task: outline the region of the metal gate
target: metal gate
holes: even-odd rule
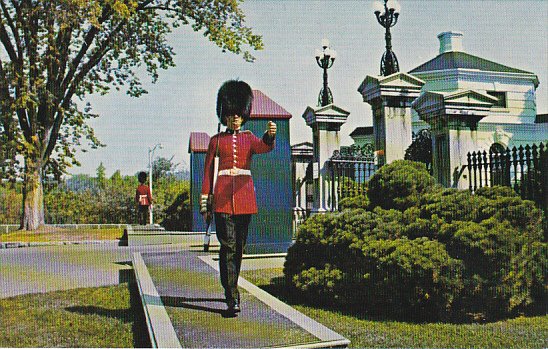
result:
[[[329,162],[329,167],[331,175],[331,180],[330,197],[332,198],[331,207],[333,211],[338,210],[340,200],[349,197],[366,194],[366,184],[376,171],[378,167],[371,144],[367,144],[361,147],[354,145],[347,147],[341,147],[341,151],[335,151]]]

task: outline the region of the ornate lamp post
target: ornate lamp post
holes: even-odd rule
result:
[[[317,49],[315,56],[319,67],[323,69],[323,87],[320,92],[318,99],[318,106],[325,106],[329,104],[333,103],[333,97],[331,92],[328,86],[328,79],[327,70],[332,67],[334,61],[336,57],[336,51],[329,48],[329,39],[322,39],[322,46],[323,50]]]
[[[387,76],[397,72],[399,72],[399,66],[397,58],[395,54],[392,50],[391,37],[390,28],[396,24],[399,16],[400,6],[396,0],[377,0],[374,4],[374,12],[378,21],[385,29],[386,50],[382,57],[380,73],[381,76]]]
[[[152,148],[148,148],[149,166],[149,183],[150,193],[152,197],[152,159],[155,151],[157,147],[162,150],[163,146],[159,143]],[[152,203],[149,212],[149,216],[150,224],[153,225],[153,206]]]

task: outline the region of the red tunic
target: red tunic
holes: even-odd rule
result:
[[[147,185],[141,184],[140,183],[136,190],[135,200],[139,205],[144,206],[148,206],[151,204],[152,200],[150,189]]]
[[[217,146],[219,142],[219,171],[226,170],[237,169],[249,171],[253,154],[265,153],[271,151],[274,147],[274,142],[272,139],[272,144],[267,144],[264,139],[258,138],[249,131],[244,131],[234,134],[223,132],[212,137],[209,144],[205,162],[204,174],[201,193],[206,195],[211,194],[213,182],[214,159]],[[242,214],[254,214],[258,212],[257,208],[254,185],[251,175],[247,174],[240,174],[238,175],[218,175],[214,191],[214,198],[213,211],[219,213],[225,213],[237,215]]]

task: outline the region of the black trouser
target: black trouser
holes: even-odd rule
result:
[[[145,205],[139,205],[138,208],[138,223],[141,225],[146,225],[147,223],[148,214],[149,210],[149,206]]]
[[[237,285],[241,266],[242,257],[245,246],[248,233],[248,227],[251,219],[251,215],[233,215],[222,213],[215,213],[216,231],[217,238],[221,245],[219,256],[221,283],[225,290],[225,297],[228,302],[239,301],[239,293]]]

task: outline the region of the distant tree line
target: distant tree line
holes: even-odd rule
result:
[[[105,224],[109,223],[128,224],[134,224],[137,220],[136,204],[134,200],[135,190],[138,184],[137,176],[122,176],[119,170],[114,172],[111,177],[106,177],[106,167],[101,163],[96,170],[96,177],[82,174],[75,175],[64,181],[49,180],[44,183],[45,218],[46,224]],[[191,212],[190,193],[190,186],[188,178],[188,171],[177,171],[177,165],[173,164],[172,159],[158,158],[153,162],[153,195],[155,200],[154,209],[154,221],[162,225],[168,230],[186,231],[191,229],[190,218]],[[0,224],[19,224],[22,212],[21,204],[22,194],[22,183],[10,184],[0,186]]]

